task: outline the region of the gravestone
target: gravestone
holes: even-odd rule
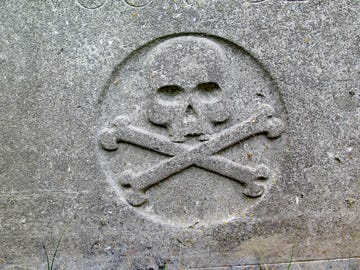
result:
[[[359,19],[360,3],[356,1],[274,0],[208,1],[200,0],[70,0],[18,1],[11,0],[1,3],[0,50],[1,149],[0,154],[0,269],[47,269],[53,258],[55,269],[360,269],[360,160]]]

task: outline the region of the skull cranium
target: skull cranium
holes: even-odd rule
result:
[[[226,94],[223,90],[225,83],[224,76],[225,56],[220,46],[210,40],[199,37],[182,37],[168,40],[154,48],[154,52],[148,60],[148,74],[149,83],[153,91],[147,102],[147,116],[150,122],[159,125],[163,125],[167,127],[172,141],[181,142],[185,140],[187,136],[197,136],[199,140],[206,140],[209,134],[213,132],[214,124],[226,121],[230,116]]]

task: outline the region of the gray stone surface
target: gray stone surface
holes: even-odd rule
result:
[[[142,0],[66,0],[21,1],[8,0],[0,2],[0,269],[47,269],[43,245],[51,252],[64,229],[65,233],[55,261],[56,269],[259,269],[286,269],[293,253],[292,269],[359,269],[360,245],[360,159],[359,20],[360,2],[347,0],[268,1]]]
[[[296,262],[278,263],[270,264],[258,263],[253,265],[241,266],[215,267],[217,268],[193,268],[193,270],[197,269],[198,270],[331,270],[355,270],[360,269],[360,259],[337,259],[335,260],[322,260],[316,261]]]

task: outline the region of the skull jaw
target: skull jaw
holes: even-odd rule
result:
[[[174,142],[180,143],[186,141],[187,139],[192,137],[197,139],[199,141],[204,141],[209,140],[210,136],[213,132],[213,124],[208,121],[196,121],[194,122],[175,122],[170,125],[168,125],[169,136],[171,141]]]

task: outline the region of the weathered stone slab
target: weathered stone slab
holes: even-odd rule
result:
[[[58,240],[65,230],[55,261],[56,269],[259,269],[286,269],[292,256],[291,269],[358,269],[360,253],[360,162],[359,17],[360,5],[359,1],[221,0],[67,0],[19,1],[9,0],[0,3],[0,187],[0,269],[46,269],[47,264],[43,246],[52,254]]]
[[[360,259],[352,259],[343,259],[320,261],[293,262],[274,264],[265,264],[259,263],[255,265],[249,266],[232,266],[226,267],[204,268],[194,268],[200,270],[282,270],[280,269],[289,270],[330,270],[328,269],[337,270],[355,270],[360,268]]]

